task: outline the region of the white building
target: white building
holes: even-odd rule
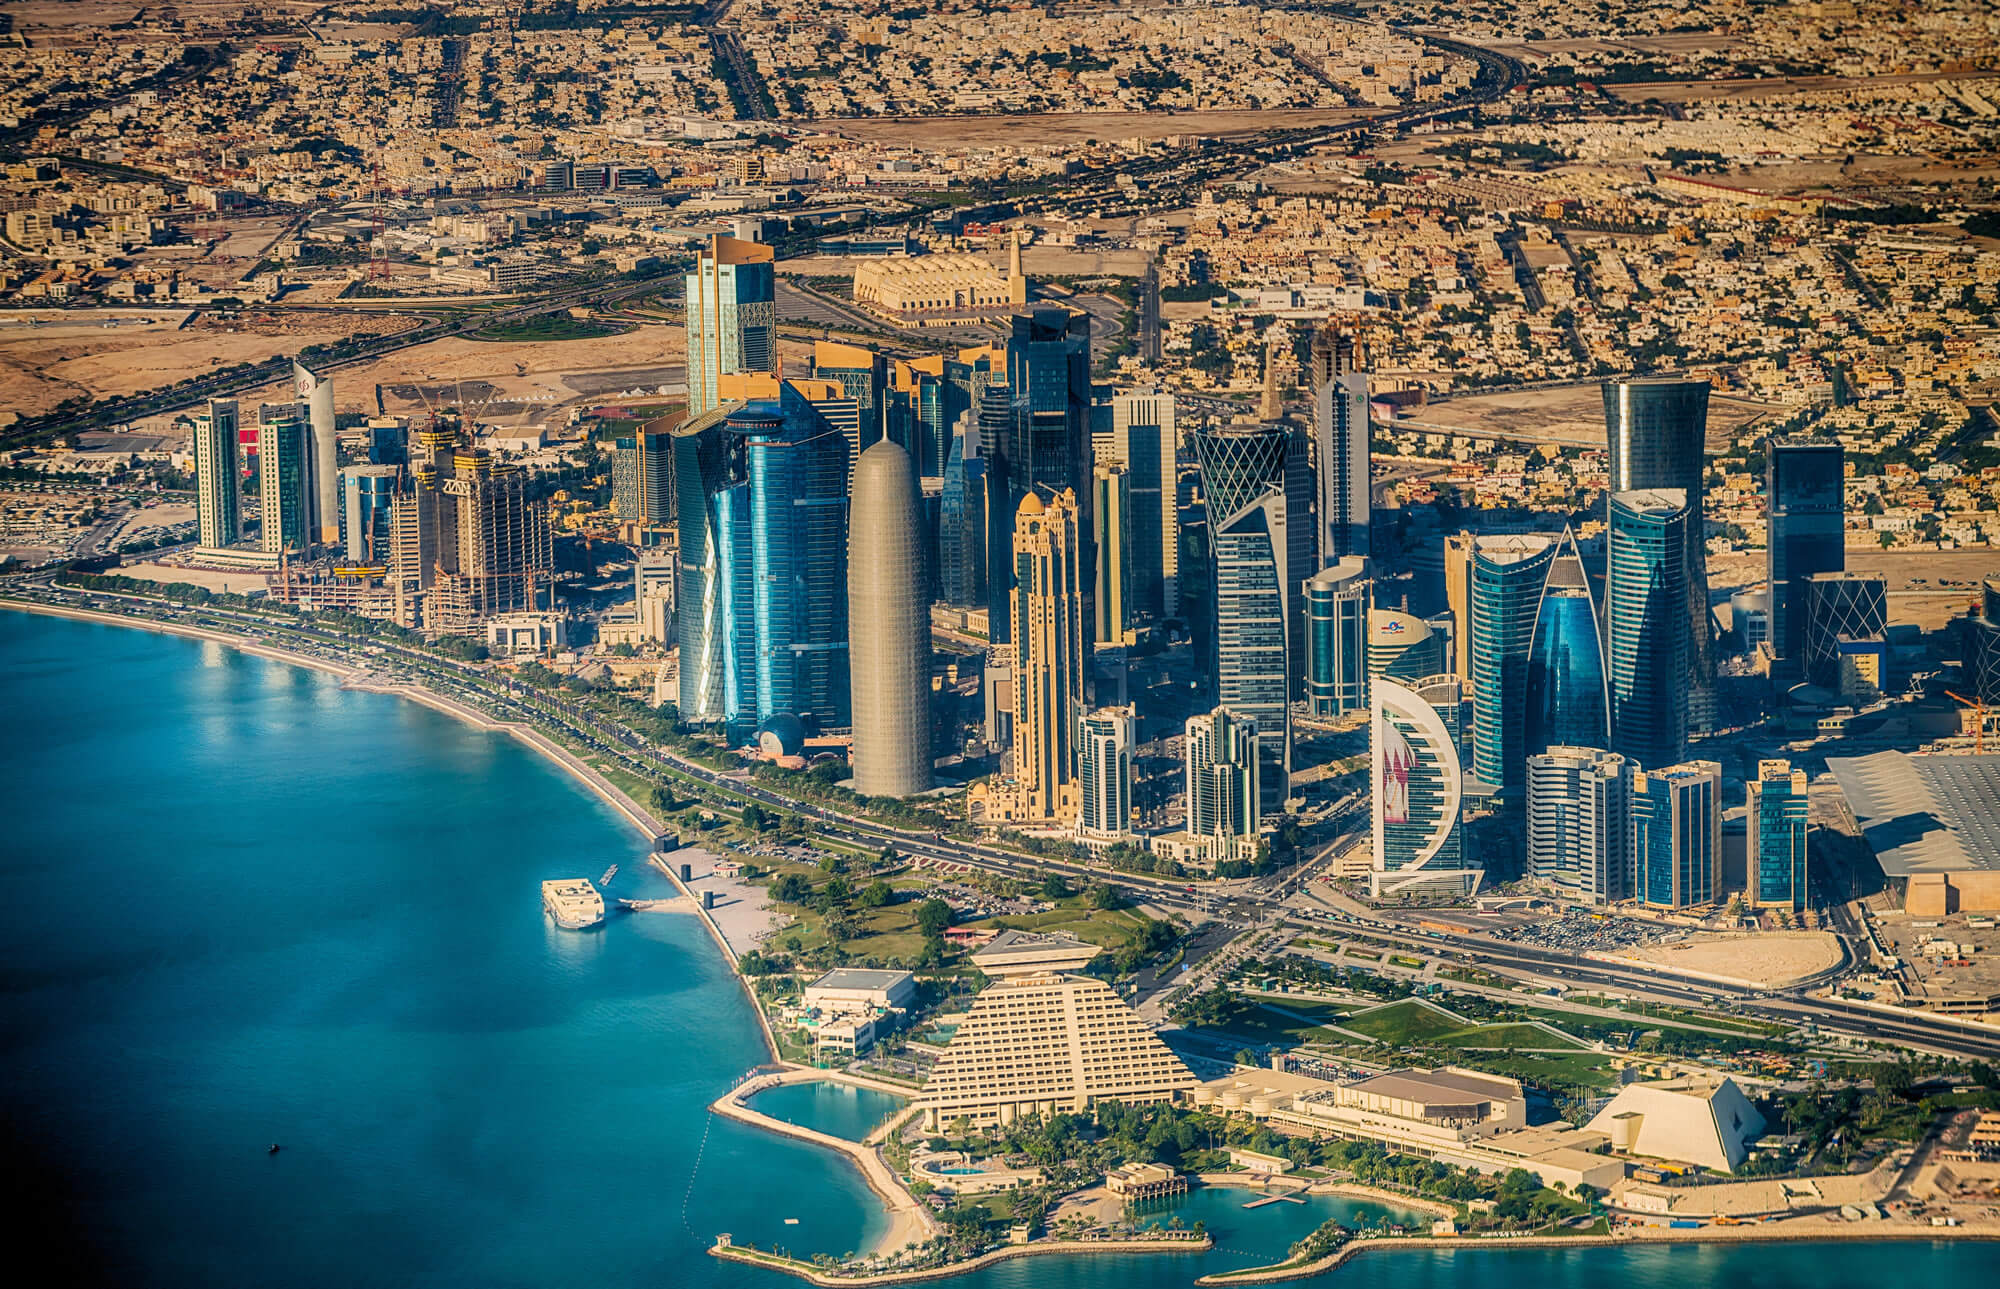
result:
[[[1607,1135],[1613,1150],[1730,1172],[1742,1162],[1749,1143],[1763,1133],[1766,1121],[1730,1079],[1715,1081],[1697,1077],[1673,1081],[1629,1085],[1589,1122],[1587,1129]]]

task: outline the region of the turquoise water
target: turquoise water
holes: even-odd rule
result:
[[[831,1082],[790,1083],[755,1094],[748,1102],[750,1107],[770,1117],[852,1141],[861,1141],[887,1118],[908,1103],[905,1098],[871,1089]]]
[[[538,882],[621,866],[612,895],[666,895],[618,816],[520,745],[393,698],[342,692],[330,678],[195,642],[0,612],[0,792],[5,822],[0,861],[11,898],[0,904],[0,1115],[6,1153],[0,1220],[40,1284],[471,1288],[492,1286],[777,1289],[799,1282],[701,1256],[715,1231],[803,1252],[856,1248],[882,1227],[861,1179],[830,1154],[709,1115],[704,1107],[764,1056],[747,1003],[695,919],[666,913],[616,917],[595,933],[555,932],[539,912]],[[1988,1283],[2000,1266],[1992,1246],[1956,1244],[1417,1253],[1359,1259],[1330,1279],[1340,1285],[1670,1289],[1744,1281],[1768,1289]],[[1019,1260],[952,1283],[971,1289],[1178,1289],[1202,1272],[1272,1259],[1338,1204],[1241,1209],[1242,1194],[1215,1189],[1149,1212],[1207,1221],[1221,1247],[1209,1255]]]

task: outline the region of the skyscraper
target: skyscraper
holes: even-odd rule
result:
[[[1421,619],[1395,610],[1372,609],[1368,615],[1368,674],[1371,680],[1383,677],[1408,683],[1444,672],[1444,640]]]
[[[1813,574],[1805,579],[1803,646],[1799,660],[1803,677],[1812,684],[1838,691],[1842,686],[1842,656],[1862,644],[1882,646],[1886,636],[1886,582],[1881,576],[1834,572]],[[1881,688],[1882,677],[1876,678],[1876,688]]]
[[[1770,648],[1776,674],[1783,680],[1793,679],[1805,671],[1804,650],[1808,616],[1808,579],[1814,574],[1841,571],[1845,569],[1843,446],[1837,441],[1766,439],[1765,501],[1767,521],[1767,569],[1771,622]]]
[[[695,418],[719,406],[718,381],[722,374],[738,372],[776,372],[776,339],[774,253],[768,245],[715,235],[700,253],[695,270],[686,275],[684,295],[689,416]]]
[[[813,358],[814,378],[836,382],[847,397],[856,401],[858,418],[848,445],[854,458],[885,435],[888,361],[882,356],[864,347],[823,340],[815,343]],[[918,453],[911,451],[913,461]]]
[[[1614,493],[1610,500],[1606,633],[1611,748],[1647,768],[1677,763],[1686,752],[1689,730],[1687,598],[1687,543],[1692,539],[1693,513],[1681,489],[1657,489]]]
[[[723,496],[742,475],[743,440],[723,430],[724,409],[717,409],[691,418],[673,430],[680,567],[678,604],[679,668],[679,714],[685,723],[713,725],[725,720],[725,659],[728,624],[738,617],[749,621],[749,604],[736,611],[733,583],[727,572],[733,558],[721,525]]]
[[[650,527],[662,527],[676,522],[676,508],[673,490],[673,439],[667,418],[659,418],[613,440],[612,465],[613,509],[620,519]]]
[[[1255,837],[1262,822],[1260,779],[1261,762],[1256,722],[1220,706],[1209,713],[1191,718],[1185,725],[1184,778],[1187,832],[1195,835],[1219,838]]]
[[[1994,709],[2000,709],[2000,576],[1992,576],[1981,580],[1981,613],[1968,619],[1966,624],[1965,667],[1966,695]]]
[[[266,404],[260,410],[258,450],[260,503],[262,527],[260,545],[265,553],[305,553],[313,538],[309,530],[311,453],[310,433],[306,406],[300,403]]]
[[[1682,552],[1686,567],[1681,583],[1687,598],[1688,644],[1682,655],[1686,662],[1689,718],[1696,729],[1707,729],[1713,722],[1715,664],[1705,556],[1705,447],[1709,383],[1668,378],[1640,378],[1603,384],[1609,452],[1609,494],[1646,490],[1678,490],[1684,493],[1691,517]]]
[[[1287,580],[1281,583],[1288,661],[1297,661],[1288,678],[1289,696],[1304,696],[1305,618],[1300,588],[1305,578],[1316,569],[1311,514],[1313,489],[1308,445],[1304,436],[1283,423],[1212,425],[1193,436],[1211,541],[1211,559],[1221,551],[1221,538],[1232,517],[1257,504],[1268,490],[1282,499],[1283,532],[1273,534]],[[1219,576],[1213,585],[1220,590]]]
[[[1314,574],[1303,586],[1307,644],[1306,697],[1311,715],[1336,718],[1364,709],[1367,703],[1369,667],[1368,635],[1369,603],[1372,587],[1364,557],[1348,556]]]
[[[387,465],[354,465],[341,470],[342,499],[340,539],[348,561],[358,566],[387,568],[393,550],[392,513],[403,473],[399,467]]]
[[[1004,382],[989,381],[981,388],[974,416],[981,456],[984,462],[987,567],[985,581],[990,640],[996,645],[1011,642],[1011,599],[1013,583],[1013,531],[1020,500],[1014,490],[1006,448],[1013,436],[1013,395]]]
[[[1557,546],[1551,538],[1538,535],[1480,537],[1473,542],[1470,641],[1473,699],[1473,774],[1483,784],[1518,803],[1524,790],[1528,744],[1528,676],[1534,641],[1536,616]]]
[[[1379,677],[1371,683],[1371,773],[1374,857],[1370,880],[1371,894],[1378,896],[1416,889],[1464,892],[1477,880],[1477,873],[1464,868],[1460,834],[1462,772],[1454,734],[1428,696],[1395,681]],[[1451,701],[1455,706],[1457,685],[1453,683]]]
[[[1114,459],[1129,472],[1132,511],[1128,526],[1131,603],[1134,613],[1160,620],[1180,615],[1178,492],[1176,461],[1178,442],[1173,394],[1134,391],[1115,395],[1111,403]]]
[[[1617,902],[1631,897],[1630,786],[1632,771],[1628,762],[1617,754],[1590,747],[1554,746],[1528,759],[1526,821],[1528,876],[1564,898],[1589,905]]]
[[[1637,770],[1630,785],[1636,897],[1644,905],[1667,908],[1684,908],[1714,902],[1720,887],[1721,842],[1721,767],[1714,762],[1695,761],[1650,771]]]
[[[852,534],[848,564],[848,621],[864,625],[851,637],[854,791],[865,796],[905,797],[929,790],[933,765],[929,708],[931,691],[929,619],[920,591],[923,563],[915,487],[907,452],[892,442],[879,442],[864,452],[855,470]]]
[[[1472,612],[1473,554],[1476,537],[1468,531],[1445,536],[1443,553],[1446,601],[1453,620],[1453,668],[1470,694],[1473,680],[1472,651],[1473,616]]]
[[[958,608],[985,607],[987,595],[987,485],[976,417],[969,411],[961,415],[950,441],[940,501],[939,562],[939,599]]]
[[[1135,710],[1129,706],[1098,709],[1082,718],[1079,735],[1079,834],[1094,840],[1115,840],[1130,835],[1131,791],[1131,751]]]
[[[204,410],[196,415],[193,436],[194,469],[197,486],[198,538],[201,547],[215,549],[231,546],[241,538],[238,439],[238,405],[234,399],[211,399]]]
[[[1537,616],[1527,679],[1527,751],[1531,756],[1554,746],[1600,746],[1608,740],[1608,700],[1599,621],[1581,557],[1572,532],[1565,531],[1551,559]]]
[[[1352,349],[1328,322],[1314,338],[1314,437],[1318,483],[1317,558],[1322,567],[1349,555],[1368,555],[1371,517],[1369,384],[1367,373],[1353,369]]]
[[[1292,672],[1287,637],[1287,588],[1293,585],[1286,552],[1287,512],[1283,495],[1273,487],[1213,526],[1216,675],[1216,691],[1220,703],[1257,721],[1263,761],[1259,776],[1265,810],[1280,809],[1288,790],[1290,767],[1289,696]]]
[[[553,537],[547,511],[531,494],[528,477],[514,464],[497,461],[487,452],[460,445],[461,425],[436,418],[415,436],[419,450],[410,471],[410,487],[396,496],[392,506],[393,549],[388,571],[402,601],[418,605],[415,625],[450,633],[469,633],[494,614],[537,607],[554,579]]]
[[[1803,912],[1809,900],[1808,832],[1809,822],[1808,781],[1804,771],[1793,769],[1789,760],[1770,759],[1759,761],[1756,778],[1747,784],[1748,812],[1746,835],[1747,894],[1753,906],[1788,908],[1794,912]]]
[[[307,470],[308,544],[333,544],[338,541],[342,501],[338,476],[337,424],[331,378],[320,375],[295,360],[293,370],[296,400],[304,406],[309,436]]]
[[[1101,643],[1119,643],[1130,625],[1129,602],[1129,521],[1131,513],[1130,476],[1123,466],[1097,466],[1093,472],[1096,567],[1094,640]]]
[[[1093,626],[1096,570],[1092,540],[1094,529],[1089,422],[1091,398],[1089,330],[1088,315],[1058,307],[1040,307],[1013,315],[1006,353],[1007,385],[1014,406],[1009,436],[987,455],[1004,459],[1003,477],[1009,489],[1008,514],[1017,514],[1021,500],[1038,487],[1048,496],[1069,489],[1077,507],[1080,531],[1076,554],[1081,572],[1086,630]],[[996,621],[989,626],[995,642],[1011,638]]]

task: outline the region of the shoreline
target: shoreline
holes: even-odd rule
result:
[[[1205,1235],[1198,1239],[1068,1241],[1006,1246],[960,1262],[914,1270],[871,1273],[850,1276],[830,1275],[808,1262],[732,1245],[714,1245],[708,1250],[709,1256],[788,1274],[831,1289],[847,1286],[889,1285],[944,1278],[971,1273],[1015,1258],[1036,1256],[1150,1253],[1203,1253],[1213,1249],[1213,1239]]]

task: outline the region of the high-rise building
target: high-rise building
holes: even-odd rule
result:
[[[1337,718],[1366,708],[1369,670],[1369,604],[1372,587],[1364,557],[1348,556],[1314,574],[1303,585],[1307,646],[1306,698],[1311,715]]]
[[[410,486],[397,496],[392,507],[393,547],[388,574],[409,619],[402,624],[457,634],[475,632],[493,614],[538,608],[553,583],[553,536],[546,509],[531,495],[528,477],[514,464],[496,461],[489,452],[462,447],[460,424],[436,418],[416,435],[417,453],[410,471]]]
[[[1283,495],[1270,487],[1257,498],[1213,525],[1216,685],[1219,702],[1257,721],[1263,761],[1259,779],[1266,811],[1280,810],[1288,791],[1290,768],[1289,698],[1292,672],[1287,636],[1288,617],[1287,589],[1293,586],[1286,549],[1288,515]]]
[[[848,445],[854,458],[884,436],[887,417],[887,358],[864,347],[823,340],[815,343],[813,358],[814,378],[838,383],[846,397],[854,400],[859,413]]]
[[[970,801],[974,819],[993,823],[1073,820],[1077,812],[1076,741],[1079,720],[1086,709],[1085,675],[1092,665],[1080,558],[1079,512],[1074,494],[1067,489],[1045,502],[1038,493],[1030,493],[1019,505],[1013,535],[1013,678],[1012,744],[1003,782],[976,784]]]
[[[402,472],[399,467],[387,465],[354,465],[341,470],[342,514],[340,541],[350,564],[387,569],[393,553],[393,508],[401,487]]]
[[[903,444],[910,452],[920,477],[942,477],[956,420],[972,405],[964,387],[950,378],[946,356],[939,354],[912,360],[898,360],[890,363],[885,424],[887,436]]]
[[[928,609],[921,593],[923,558],[914,484],[907,452],[894,442],[879,442],[864,452],[856,470],[847,583],[849,621],[864,627],[852,633],[853,790],[864,796],[905,797],[929,790],[933,765],[930,716],[931,677]]]
[[[1453,621],[1453,669],[1470,693],[1473,681],[1472,650],[1473,615],[1472,611],[1473,555],[1476,537],[1468,532],[1445,535],[1443,553],[1446,602]]]
[[[985,607],[987,596],[987,484],[977,422],[971,411],[960,416],[949,447],[941,491],[938,565],[939,599],[958,608]]]
[[[1608,698],[1599,621],[1583,563],[1572,532],[1565,530],[1550,564],[1537,616],[1527,678],[1527,751],[1531,756],[1554,746],[1600,746],[1608,740]]]
[[[369,464],[403,466],[409,463],[408,442],[408,422],[404,417],[378,417],[370,419],[367,425],[367,460]]]
[[[673,488],[673,438],[667,417],[645,423],[632,433],[614,437],[612,457],[612,508],[620,519],[650,527],[662,527],[675,523],[677,511]]]
[[[312,467],[310,433],[306,405],[299,403],[267,404],[261,408],[258,440],[259,492],[262,527],[260,546],[266,553],[304,553],[312,543],[310,477]]]
[[[307,468],[308,544],[334,545],[339,539],[342,501],[340,491],[336,416],[331,378],[319,375],[298,361],[292,363],[296,399],[305,409],[309,438]]]
[[[1255,837],[1262,826],[1259,782],[1261,763],[1256,722],[1222,707],[1186,722],[1184,775],[1187,833],[1214,838]]]
[[[1444,641],[1425,621],[1412,615],[1393,610],[1373,609],[1368,614],[1367,672],[1371,681],[1381,676],[1407,683],[1445,672]]]
[[[1689,696],[1687,656],[1692,645],[1687,628],[1686,544],[1693,539],[1694,514],[1679,488],[1616,492],[1610,499],[1606,629],[1609,713],[1612,749],[1648,768],[1680,762],[1689,742]]]
[[[1603,389],[1609,452],[1609,495],[1630,491],[1679,490],[1684,494],[1691,516],[1683,556],[1686,566],[1681,583],[1687,596],[1688,640],[1686,658],[1689,720],[1696,731],[1713,728],[1715,663],[1706,567],[1705,512],[1705,450],[1709,383],[1669,378],[1640,378],[1605,382]]]
[[[1086,838],[1103,841],[1116,840],[1130,835],[1131,799],[1131,753],[1135,712],[1131,706],[1100,709],[1082,717],[1078,739],[1079,833]]]
[[[724,431],[725,409],[715,409],[674,428],[679,570],[679,715],[687,724],[712,725],[725,721],[726,659],[730,623],[751,620],[747,595],[739,609],[734,579],[728,574],[735,559],[719,521],[723,518],[724,496],[742,478],[743,440]]]
[[[1528,676],[1538,610],[1557,545],[1547,535],[1483,536],[1473,542],[1470,643],[1473,702],[1473,775],[1480,783],[1518,803],[1524,791],[1528,742]]]
[[[1013,583],[1013,527],[1019,504],[1011,479],[1009,462],[1003,451],[1013,435],[1013,394],[1003,380],[989,379],[981,388],[974,415],[985,484],[986,542],[986,599],[989,622],[989,639],[996,645],[1011,642],[1011,599]]]
[[[1809,901],[1808,831],[1809,825],[1808,781],[1806,774],[1780,758],[1759,761],[1756,778],[1747,784],[1748,809],[1746,853],[1747,894],[1753,906],[1787,908],[1802,913]]]
[[[1721,866],[1721,767],[1715,762],[1694,761],[1650,771],[1635,770],[1631,786],[1631,819],[1635,874],[1634,897],[1644,905],[1668,908],[1683,908],[1712,903],[1719,894]]]
[[[1129,609],[1130,562],[1129,522],[1132,511],[1129,474],[1122,466],[1096,466],[1093,473],[1096,568],[1094,640],[1101,643],[1119,643],[1131,624]]]
[[[1805,673],[1805,639],[1809,614],[1807,581],[1814,575],[1845,570],[1844,505],[1844,449],[1838,441],[1770,439],[1766,441],[1765,500],[1767,523],[1767,569],[1771,622],[1770,650],[1776,675],[1789,680]]]
[[[1842,658],[1869,652],[1886,652],[1886,582],[1881,576],[1836,572],[1812,574],[1805,581],[1804,612],[1800,673],[1810,683],[1837,691],[1842,688]],[[1883,678],[1878,676],[1874,688],[1881,690]],[[1856,649],[1863,645],[1875,646],[1874,650]]]
[[[204,410],[196,415],[193,436],[194,471],[196,476],[198,535],[200,546],[217,550],[235,544],[241,536],[238,405],[234,399],[211,399]]]
[[[1195,1078],[1138,1014],[1104,981],[1076,973],[1101,951],[1095,946],[1060,935],[1008,931],[972,955],[971,962],[992,982],[976,997],[917,1099],[927,1131],[982,1129],[1030,1117],[1088,1113],[1104,1100],[1134,1105],[1168,1102],[1195,1086]]]
[[[1132,392],[1117,394],[1111,401],[1113,458],[1128,471],[1131,500],[1128,557],[1132,612],[1160,621],[1180,615],[1178,501],[1176,458],[1178,445],[1174,396],[1168,393]]]
[[[1479,872],[1465,867],[1460,832],[1462,774],[1455,733],[1438,710],[1445,698],[1441,684],[1436,704],[1429,695],[1385,677],[1371,681],[1371,781],[1373,801],[1373,865],[1370,878],[1370,893],[1377,896],[1419,889],[1463,893],[1475,887]],[[1439,676],[1438,681],[1448,681],[1452,707],[1458,703],[1455,677]]]
[[[1584,904],[1605,904],[1630,898],[1632,891],[1630,824],[1631,765],[1618,754],[1588,747],[1554,746],[1529,758],[1526,802],[1527,876],[1564,898]]]
[[[774,254],[770,246],[714,235],[700,254],[694,271],[686,275],[684,295],[689,413],[692,419],[720,405],[718,386],[722,374],[741,372],[776,372],[776,338]]]
[[[1316,380],[1314,392],[1314,437],[1318,483],[1317,558],[1322,567],[1349,555],[1368,555],[1371,517],[1369,384],[1367,373],[1353,369],[1352,351],[1329,323],[1314,337],[1314,364]]]
[[[1022,499],[1038,488],[1047,496],[1070,490],[1075,500],[1081,527],[1076,553],[1081,572],[1086,630],[1094,626],[1095,566],[1089,411],[1091,403],[1089,327],[1087,315],[1058,307],[1040,307],[1013,315],[1006,352],[1007,384],[1013,412],[1006,439],[989,447],[988,456],[1005,462],[999,474],[1009,488],[1007,514],[1017,514]],[[1012,623],[999,621],[1012,607],[988,590],[1000,612],[989,611],[991,639],[998,642],[1012,639]]]
[[[1967,695],[1993,709],[2000,709],[2000,575],[1984,578],[1981,585],[1981,613],[1968,619],[1964,670]]]

